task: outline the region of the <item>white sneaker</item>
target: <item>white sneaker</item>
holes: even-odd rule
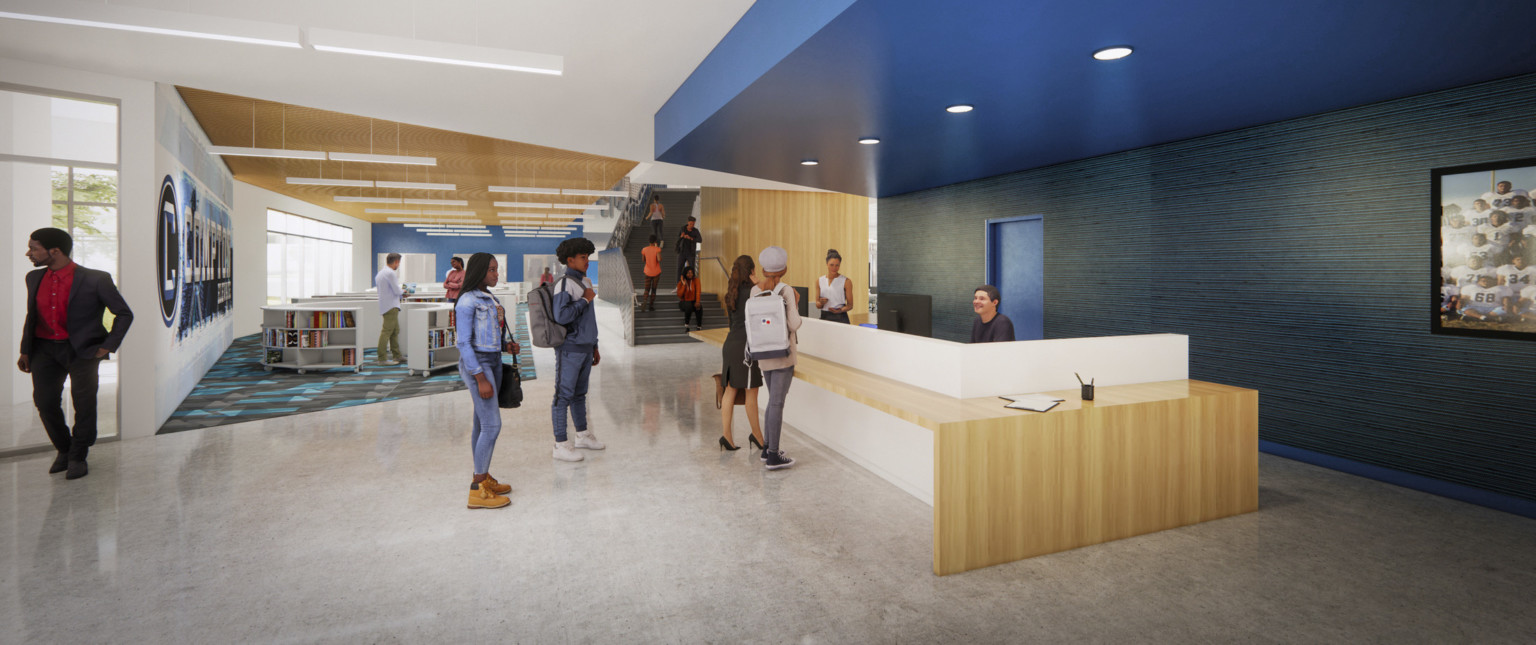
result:
[[[552,453],[552,457],[557,460],[572,462],[576,462],[583,461],[584,457],[581,453],[577,452],[572,445],[572,441],[568,439],[567,441],[556,443]]]
[[[606,445],[598,440],[592,431],[578,431],[575,433],[574,446],[578,448],[592,450],[601,450],[605,449]]]

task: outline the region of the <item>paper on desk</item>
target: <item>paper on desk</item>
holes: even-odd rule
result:
[[[1004,407],[1012,409],[1018,409],[1044,412],[1054,407],[1064,399],[1062,399],[1043,394],[1022,394],[999,397],[1011,402]]]

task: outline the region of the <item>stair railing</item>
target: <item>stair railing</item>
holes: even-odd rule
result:
[[[644,214],[654,187],[648,183],[640,187],[638,194],[627,206],[615,226],[614,234],[610,237],[607,248],[624,248],[632,229]],[[633,186],[630,192],[634,192]]]
[[[624,256],[622,247],[604,249],[598,255],[599,271],[598,294],[600,299],[615,304],[620,308],[626,345],[635,346],[635,302],[633,284],[630,276],[628,264]]]

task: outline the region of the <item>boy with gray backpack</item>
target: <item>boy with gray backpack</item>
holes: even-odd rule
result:
[[[555,460],[575,462],[585,459],[576,449],[601,450],[605,447],[588,428],[586,399],[592,368],[601,361],[597,346],[598,332],[594,308],[595,292],[586,274],[595,247],[591,241],[579,237],[561,241],[556,251],[558,261],[567,267],[565,274],[552,284],[541,285],[529,295],[530,335],[535,346],[555,348],[556,358],[556,388],[551,412],[555,445],[552,455]],[[574,442],[567,438],[567,409],[576,427]]]
[[[769,391],[769,401],[763,426],[765,442],[762,458],[768,470],[788,469],[795,461],[786,456],[779,447],[785,401],[793,378],[797,355],[797,331],[801,326],[795,290],[781,280],[787,272],[787,252],[782,247],[770,246],[759,254],[758,263],[763,272],[763,279],[753,288],[744,308],[746,322],[748,359],[758,363]]]

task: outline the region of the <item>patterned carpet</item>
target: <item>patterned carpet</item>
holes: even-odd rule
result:
[[[362,373],[338,369],[315,371],[300,375],[296,371],[281,369],[265,372],[261,365],[261,334],[236,339],[156,434],[164,434],[188,430],[460,390],[465,387],[456,368],[434,371],[430,377],[408,376],[406,365],[376,366],[376,349],[367,347]],[[521,347],[519,358],[522,380],[536,379],[527,324],[527,304],[520,303],[517,309],[515,334]]]

